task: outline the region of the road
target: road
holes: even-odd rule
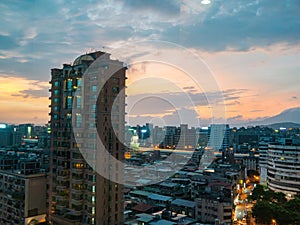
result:
[[[253,205],[253,204],[248,202],[247,198],[250,193],[252,192],[253,188],[253,186],[252,185],[248,185],[246,188],[242,187],[236,189],[237,193],[237,195],[234,201],[235,208],[233,214],[234,212],[233,220],[234,218],[234,224],[241,225],[254,225],[256,224],[254,219],[251,217],[251,213]],[[247,218],[248,215],[248,220]]]

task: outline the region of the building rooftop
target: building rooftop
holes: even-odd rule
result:
[[[149,195],[148,198],[154,200],[166,201],[170,201],[174,198],[171,197],[157,194],[152,193],[154,194]]]
[[[182,199],[176,199],[172,201],[172,205],[184,206],[185,207],[191,207],[189,208],[195,207],[196,203],[193,201],[186,200]]]
[[[163,182],[159,184],[159,186],[166,187],[170,188],[179,186],[179,184],[178,183],[168,182]]]
[[[146,212],[154,207],[153,205],[149,204],[142,203],[138,203],[137,205],[132,208],[132,210],[134,210],[140,212]]]
[[[171,222],[173,221],[163,220],[159,220],[155,222],[151,222],[150,225],[174,225],[177,223]]]
[[[135,220],[142,222],[147,223],[148,223],[153,220],[153,216],[145,213],[141,213],[143,214],[138,214],[135,216],[140,217]]]
[[[142,196],[147,197],[153,193],[145,191],[139,190],[133,190],[135,191],[131,191],[130,194],[133,194]]]

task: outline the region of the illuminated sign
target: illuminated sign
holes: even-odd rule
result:
[[[4,129],[8,127],[7,126],[6,124],[0,124],[0,129]]]

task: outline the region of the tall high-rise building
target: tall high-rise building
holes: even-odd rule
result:
[[[125,68],[122,62],[115,60],[111,60],[109,54],[98,51],[79,56],[72,64],[64,64],[62,69],[55,68],[51,70],[51,108],[50,119],[51,133],[50,166],[48,196],[49,211],[48,218],[53,224],[66,225],[77,224],[116,225],[123,224],[123,185],[111,181],[105,178],[94,170],[100,155],[93,152],[97,143],[97,137],[99,137],[112,156],[121,161],[123,160],[122,143],[122,138],[124,134],[125,114],[125,94],[120,92],[125,86]],[[86,70],[92,70],[92,63],[103,59],[107,64],[97,71],[93,70],[94,75],[84,80]],[[106,81],[99,94],[97,90],[107,75],[104,70],[109,70],[110,63],[118,66],[119,70],[114,72]],[[80,147],[91,148],[91,152],[85,155],[80,151]],[[74,109],[84,108],[85,113],[78,112]],[[77,142],[81,138],[86,138],[82,143]],[[94,164],[88,163],[94,160]],[[79,91],[80,95],[75,94]]]
[[[229,125],[227,124],[211,124],[208,131],[208,146],[216,151],[228,149],[229,147]]]

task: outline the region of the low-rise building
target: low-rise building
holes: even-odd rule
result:
[[[231,224],[232,214],[232,207],[231,200],[229,199],[214,198],[211,196],[202,196],[201,198],[197,198],[196,201],[196,218],[204,222],[209,223],[214,223],[217,218],[219,222],[220,220],[220,224]]]
[[[0,171],[0,224],[25,224],[23,225],[32,224],[43,224],[46,220],[46,178],[45,174],[32,174],[28,175],[20,174],[19,171]]]
[[[173,212],[185,215],[189,216],[187,217],[195,218],[195,201],[193,201],[182,199],[176,199],[172,201],[170,207]]]

